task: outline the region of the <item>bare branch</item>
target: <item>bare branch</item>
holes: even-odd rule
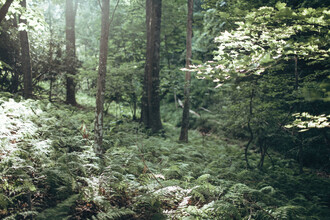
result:
[[[117,0],[117,2],[113,12],[112,15],[111,19],[109,23],[109,28],[114,18],[115,13],[120,1],[121,0]]]

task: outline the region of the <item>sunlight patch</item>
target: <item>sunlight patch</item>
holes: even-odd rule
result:
[[[30,119],[33,116],[37,114],[42,112],[41,110],[37,110],[33,111],[32,109],[27,107],[26,105],[30,101],[24,101],[17,103],[13,99],[9,99],[9,101],[5,101],[0,99],[2,103],[0,107],[0,143],[4,149],[1,149],[7,152],[13,151],[16,145],[21,141],[27,138],[34,136],[38,128]]]

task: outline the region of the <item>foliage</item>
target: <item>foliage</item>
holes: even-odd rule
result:
[[[321,218],[329,215],[327,208],[322,205],[328,203],[329,183],[328,179],[311,174],[296,177],[298,166],[294,161],[281,158],[279,154],[273,157],[275,167],[269,160],[265,160],[266,173],[255,170],[246,170],[242,158],[243,152],[240,143],[231,144],[213,135],[204,140],[198,131],[191,132],[191,143],[184,145],[173,140],[178,129],[167,123],[165,124],[166,138],[152,137],[146,138],[137,124],[125,122],[111,125],[112,129],[106,130],[105,143],[109,144],[102,163],[94,155],[90,140],[81,134],[79,129],[83,120],[89,134],[94,116],[78,109],[65,109],[60,105],[37,101],[19,101],[1,99],[2,118],[10,119],[1,132],[2,137],[1,182],[1,209],[2,217],[15,215],[19,213],[43,219],[47,216],[66,218],[118,219],[125,218],[135,219],[170,218],[174,219],[231,217],[272,218],[308,218],[314,216]],[[257,155],[250,155],[251,165],[258,163]],[[31,194],[31,211],[27,198]],[[12,133],[12,139],[6,138]],[[107,124],[112,120],[106,119]],[[24,177],[24,181],[19,180]]]
[[[296,118],[292,125],[286,125],[286,128],[290,128],[295,127],[299,129],[299,132],[303,132],[307,131],[312,128],[322,128],[329,127],[330,125],[328,121],[330,117],[328,114],[328,116],[324,115],[314,116],[306,112],[298,114],[296,114],[292,115]]]
[[[237,22],[238,28],[230,32],[226,31],[214,40],[220,44],[216,55],[214,61],[210,61],[203,67],[202,65],[198,66],[200,74],[204,73],[204,77],[208,76],[218,82],[222,82],[236,76],[244,76],[250,74],[255,74],[259,75],[275,65],[279,63],[278,58],[287,59],[287,55],[296,55],[300,59],[307,60],[312,63],[324,61],[328,59],[327,38],[329,37],[326,30],[327,28],[328,11],[322,8],[318,9],[302,9],[295,11],[288,7],[283,3],[277,3],[276,8],[268,7],[262,7],[257,10],[246,15],[244,21]],[[314,33],[318,35],[311,35]]]
[[[43,211],[43,212],[38,215],[36,219],[59,219],[59,218],[63,219],[67,219],[69,218],[68,214],[70,211],[71,206],[74,205],[75,201],[78,199],[78,195],[72,195],[71,197],[60,203],[54,208],[50,208]]]
[[[303,164],[306,159],[304,145],[308,145],[307,150],[312,149],[319,154],[320,150],[316,150],[311,143],[326,146],[328,142],[319,143],[322,135],[327,141],[327,129],[311,135],[298,137],[298,135],[290,133],[283,128],[285,124],[290,124],[292,120],[290,116],[294,112],[311,112],[315,115],[327,115],[327,69],[329,57],[328,32],[328,8],[304,8],[292,9],[284,3],[278,2],[272,7],[261,7],[246,14],[244,18],[236,21],[236,27],[229,31],[223,31],[215,40],[219,45],[215,53],[214,59],[203,64],[191,66],[200,78],[213,80],[220,92],[216,97],[222,97],[218,104],[218,110],[219,118],[223,118],[225,124],[222,129],[231,135],[249,140],[246,149],[251,142],[260,154],[260,162],[258,166],[262,168],[264,158],[267,154],[268,147],[272,147],[279,151],[293,151],[291,155]],[[308,91],[313,94],[313,88],[319,88],[323,84],[323,92],[319,92],[319,98],[309,98]],[[317,110],[309,106],[319,106]],[[246,161],[248,167],[247,155],[249,151],[246,151]],[[280,149],[279,145],[283,145],[283,149]]]

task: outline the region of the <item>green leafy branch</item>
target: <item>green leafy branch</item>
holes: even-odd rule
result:
[[[287,128],[295,128],[299,129],[299,132],[304,132],[310,130],[311,128],[315,128],[322,129],[320,128],[330,127],[330,123],[329,118],[330,120],[330,115],[326,115],[324,114],[316,116],[310,115],[309,113],[305,112],[301,113],[296,113],[292,115],[296,118],[292,123],[285,126]]]

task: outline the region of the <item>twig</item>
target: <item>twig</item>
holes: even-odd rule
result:
[[[201,107],[199,108],[207,112],[211,113],[213,112],[205,108]]]
[[[33,113],[37,116],[39,116],[31,106],[30,110],[31,109]]]
[[[111,19],[109,23],[109,28],[114,18],[114,15],[119,4],[120,0],[117,0],[117,2],[112,15]]]
[[[250,214],[248,218],[248,220],[251,220],[252,214],[252,208],[250,206]]]

